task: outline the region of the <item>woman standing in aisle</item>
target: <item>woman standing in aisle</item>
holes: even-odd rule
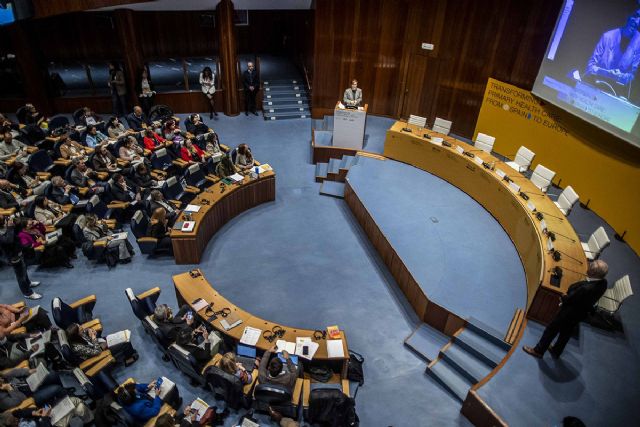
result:
[[[206,66],[200,74],[199,81],[201,85],[201,89],[203,93],[206,97],[210,107],[210,118],[211,120],[215,114],[215,116],[219,115],[215,111],[215,104],[214,95],[216,90],[215,85],[215,75],[212,71],[210,67]]]

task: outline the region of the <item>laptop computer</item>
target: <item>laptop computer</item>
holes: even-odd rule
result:
[[[256,348],[251,346],[247,346],[242,344],[238,344],[236,354],[236,361],[243,365],[246,370],[250,372],[254,369],[256,357]]]

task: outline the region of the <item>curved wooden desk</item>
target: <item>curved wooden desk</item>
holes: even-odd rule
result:
[[[219,294],[207,281],[200,270],[192,270],[198,273],[194,278],[190,272],[183,273],[173,276],[173,280],[176,291],[176,295],[179,305],[186,304],[192,307],[194,302],[201,298],[209,303],[213,303],[213,309],[216,311],[228,308],[242,319],[242,323],[227,332],[220,324],[221,316],[209,322],[212,327],[234,340],[239,341],[246,326],[250,326],[264,331],[271,330],[275,326],[279,326],[287,331],[281,339],[296,343],[296,337],[309,337],[320,345],[319,346],[311,362],[320,361],[324,364],[334,365],[336,371],[341,373],[342,378],[346,378],[347,363],[349,359],[348,347],[345,332],[341,331],[344,358],[329,358],[327,352],[326,339],[315,340],[314,335],[314,330],[308,330],[282,325],[262,319],[240,308]],[[265,351],[275,344],[275,340],[271,343],[261,336],[256,345],[258,349]],[[205,308],[196,313],[205,321],[211,316],[205,314],[207,309]],[[320,330],[325,330],[324,326]]]
[[[208,242],[214,233],[230,220],[241,213],[262,203],[275,200],[275,174],[272,170],[261,174],[256,180],[245,175],[244,183],[238,184],[224,185],[224,191],[220,191],[222,184],[216,183],[201,193],[190,203],[201,207],[198,213],[192,213],[192,218],[196,223],[192,232],[183,232],[179,230],[171,230],[171,236],[176,264],[198,264]],[[185,217],[182,213],[177,221],[185,221]]]
[[[386,157],[407,163],[440,177],[468,194],[492,214],[505,230],[513,242],[524,267],[527,284],[527,317],[545,323],[550,321],[558,310],[558,297],[564,294],[572,283],[583,279],[587,266],[587,261],[579,239],[570,223],[549,197],[545,195],[528,179],[488,153],[478,150],[468,144],[432,131],[398,121],[387,132],[384,151]],[[547,247],[549,238],[540,228],[540,222],[528,207],[528,202],[510,188],[508,183],[497,175],[496,170],[501,170],[529,196],[529,201],[535,205],[536,211],[543,213],[548,231],[555,233],[554,247],[561,253],[561,259],[556,262]],[[456,151],[456,146],[461,147],[495,168],[492,170],[476,163],[475,159]],[[557,266],[563,268],[563,275],[557,287],[551,284],[552,269]],[[452,147],[438,146],[430,142],[423,134],[444,138]],[[348,202],[355,196],[347,184],[345,198]],[[405,132],[402,128],[410,128],[412,132]],[[407,284],[399,283],[403,289]]]

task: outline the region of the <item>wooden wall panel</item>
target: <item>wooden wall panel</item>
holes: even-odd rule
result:
[[[235,26],[237,40],[238,52],[242,54],[254,54],[267,53],[281,55],[288,55],[296,58],[306,49],[306,39],[313,39],[313,32],[309,32],[309,23],[313,18],[313,10],[249,10],[249,26]]]
[[[132,3],[139,3],[153,0],[32,0],[34,15],[39,18],[44,17],[79,11],[94,9],[111,6],[124,5]]]
[[[319,117],[330,112],[352,74],[359,79],[370,113],[399,117],[415,114],[427,117],[431,123],[436,115],[453,121],[453,132],[468,137],[472,136],[487,79],[492,77],[529,89],[532,85],[563,0],[541,0],[537,2],[523,2],[515,0],[489,0],[481,2],[470,0],[447,1],[443,0],[379,0],[368,2],[355,0],[347,3],[336,0],[318,0],[316,4],[313,103],[313,116]],[[421,49],[421,42],[434,43],[435,49],[431,51]]]

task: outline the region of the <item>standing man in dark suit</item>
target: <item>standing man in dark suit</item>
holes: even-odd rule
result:
[[[537,358],[542,358],[547,349],[554,358],[559,358],[570,338],[575,327],[591,310],[607,289],[607,282],[605,277],[608,272],[608,266],[603,260],[597,260],[590,263],[587,273],[587,280],[575,283],[569,287],[567,294],[561,297],[560,309],[556,316],[546,328],[536,347],[523,346],[524,351]],[[559,335],[554,345],[550,346],[555,336]]]
[[[117,117],[125,115],[127,110],[126,105],[126,94],[127,96],[126,84],[123,72],[118,64],[114,63],[109,63],[109,80],[108,84],[110,88],[111,97],[112,97],[113,114]]]
[[[245,115],[248,115],[249,109],[255,116],[259,115],[256,111],[256,95],[260,85],[259,78],[252,62],[248,62],[247,67],[243,74],[243,82],[245,97]]]

